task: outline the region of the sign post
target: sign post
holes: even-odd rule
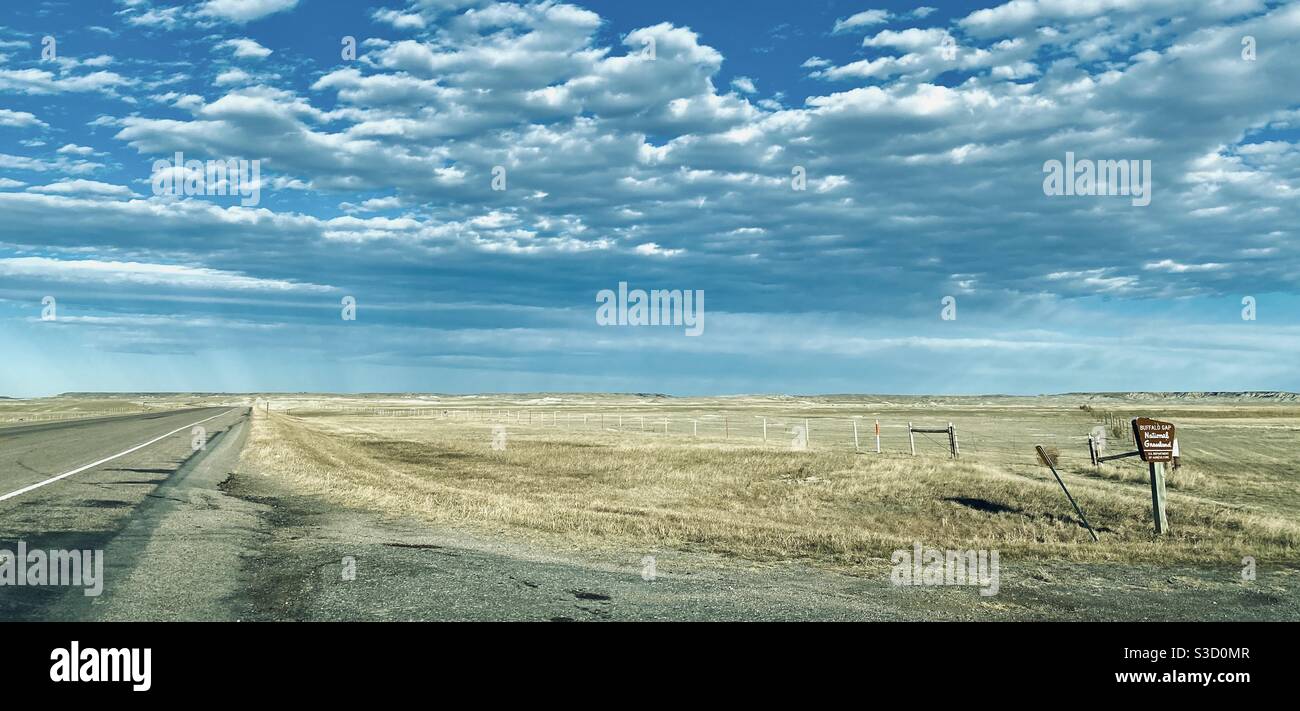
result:
[[[1146,418],[1134,418],[1132,422],[1134,437],[1141,459],[1149,464],[1154,526],[1157,535],[1162,535],[1168,531],[1166,511],[1165,463],[1173,461],[1175,430],[1174,424]]]

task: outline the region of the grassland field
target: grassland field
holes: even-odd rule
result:
[[[1244,557],[1290,566],[1300,559],[1300,468],[1294,459],[1300,438],[1300,404],[1291,399],[1084,396],[915,398],[859,396],[684,398],[633,395],[397,396],[272,395],[266,396],[136,395],[0,400],[0,423],[217,404],[257,404],[241,467],[329,501],[477,532],[506,535],[546,549],[699,550],[754,561],[791,560],[848,572],[882,568],[893,551],[919,542],[940,548],[993,549],[1019,559],[1233,566]],[[1134,457],[1091,467],[1086,444],[1089,431],[1140,414],[1176,423],[1183,465],[1168,476],[1170,534],[1153,535],[1146,466]],[[1050,473],[1033,454],[1036,443],[1059,451],[1059,470],[1101,539],[1093,543]],[[908,425],[955,428],[961,456],[950,459],[946,435],[917,435],[917,456],[909,454]],[[1112,435],[1106,453],[1126,452],[1133,445]],[[807,426],[806,450],[793,446],[797,427]],[[875,453],[874,424],[881,424],[881,453]]]
[[[444,397],[286,397],[274,397],[257,412],[243,461],[250,470],[271,472],[303,490],[336,501],[446,525],[521,537],[533,545],[566,549],[622,548],[700,550],[748,560],[794,560],[844,571],[882,568],[893,551],[919,542],[940,548],[993,549],[1020,559],[1169,564],[1237,565],[1246,555],[1265,563],[1293,564],[1300,559],[1300,471],[1293,459],[1300,432],[1300,406],[1287,402],[1035,398],[672,398],[632,396]],[[1105,412],[1118,419],[1144,414],[1177,424],[1183,464],[1169,476],[1169,535],[1153,535],[1147,468],[1136,457],[1091,467],[1086,435],[1103,422]],[[1035,459],[1035,443],[1059,450],[1059,470],[1102,540],[1093,543],[1048,470]],[[961,456],[950,459],[946,435],[917,435],[917,457],[909,454],[907,422],[927,427],[955,426]],[[808,422],[807,450],[792,449],[793,429]],[[1107,454],[1128,451],[1132,443],[1111,439]],[[874,421],[881,421],[881,454],[875,453]],[[852,417],[860,416],[857,448],[853,441]]]

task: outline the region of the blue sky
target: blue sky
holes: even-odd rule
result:
[[[317,391],[618,391],[675,393],[1036,393],[1092,390],[1300,390],[1297,226],[1300,216],[1300,5],[1259,0],[1015,0],[1009,3],[787,2],[577,2],[241,0],[19,3],[0,22],[0,394],[27,396],[78,390]],[[598,326],[595,295],[624,281],[634,288],[704,291],[706,330],[693,338],[674,326]],[[1151,161],[1151,204],[1116,195],[1046,195],[1043,165],[1071,153],[1088,160]],[[155,163],[179,152],[188,159],[259,161],[257,204],[233,196],[157,194]],[[356,299],[356,320],[340,317],[344,297]],[[956,319],[942,318],[945,296],[956,300]],[[357,40],[355,59],[340,53],[347,36]],[[504,168],[504,190],[492,189],[495,168]]]

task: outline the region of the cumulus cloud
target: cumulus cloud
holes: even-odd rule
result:
[[[215,18],[241,24],[264,18],[270,15],[290,10],[297,6],[299,0],[207,0],[197,9],[197,15]]]
[[[6,109],[0,109],[0,126],[15,127],[49,127],[46,123],[37,118],[34,114]]]
[[[230,49],[234,57],[239,58],[263,59],[271,55],[272,51],[253,40],[245,38],[232,38],[219,43],[216,47],[220,49]]]
[[[645,270],[670,282],[710,289],[710,303],[739,310],[860,313],[865,300],[878,312],[931,320],[939,295],[960,294],[966,313],[1015,314],[1035,304],[1180,296],[1236,300],[1247,290],[1293,291],[1299,250],[1293,239],[1300,186],[1299,115],[1285,97],[1300,95],[1300,79],[1283,59],[1297,52],[1297,7],[1237,2],[1183,10],[1180,23],[1160,22],[1170,3],[1063,3],[1015,1],[931,28],[928,9],[859,12],[840,19],[830,31],[855,37],[784,61],[822,81],[793,84],[723,52],[699,31],[667,22],[615,28],[593,11],[569,3],[417,2],[374,11],[375,33],[361,59],[298,73],[293,51],[263,38],[287,64],[279,77],[218,64],[217,70],[175,85],[137,84],[128,69],[100,90],[141,97],[141,106],[113,108],[93,139],[0,156],[0,169],[46,173],[41,186],[0,194],[0,241],[30,249],[101,250],[142,262],[169,259],[233,274],[267,274],[296,283],[346,284],[384,303],[406,303],[434,288],[461,293],[504,273],[487,298],[558,312],[622,270]],[[256,210],[204,198],[171,199],[134,195],[123,184],[145,183],[149,163],[180,150],[192,157],[264,160],[264,200]],[[1069,153],[1080,158],[1150,160],[1155,167],[1154,201],[1138,210],[1128,200],[1044,194],[1042,166]],[[92,72],[25,67],[0,70],[0,90],[65,94]],[[895,332],[890,348],[1011,350],[987,335],[908,337]],[[121,163],[144,165],[133,178],[114,179],[106,166],[77,161],[81,142],[104,148],[110,134]],[[250,22],[277,10],[265,3],[224,3],[223,21]],[[823,330],[819,348],[872,352],[865,344],[836,345],[848,326]],[[0,125],[46,128],[33,114],[0,109]],[[1241,60],[1241,35],[1252,34],[1265,49],[1254,63]],[[214,45],[240,59],[240,39]]]

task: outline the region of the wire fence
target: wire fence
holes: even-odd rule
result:
[[[119,415],[140,414],[142,410],[114,410],[112,411],[82,412],[38,412],[17,414],[13,413],[5,414],[0,414],[0,424],[59,421],[115,416]]]
[[[913,441],[917,457],[951,457],[947,433],[908,431],[912,428],[941,429],[953,425],[959,459],[1036,467],[1039,463],[1034,448],[1037,444],[1059,451],[1063,463],[1089,466],[1088,439],[1100,422],[1082,412],[1058,426],[1045,427],[1043,415],[1011,415],[1001,419],[944,413],[939,416],[916,412],[856,416],[848,415],[698,411],[683,408],[674,410],[565,408],[293,407],[283,411],[296,417],[331,416],[428,419],[467,424],[500,425],[529,432],[614,433],[629,436],[660,437],[782,449],[818,451],[853,451],[865,454],[911,454]]]

